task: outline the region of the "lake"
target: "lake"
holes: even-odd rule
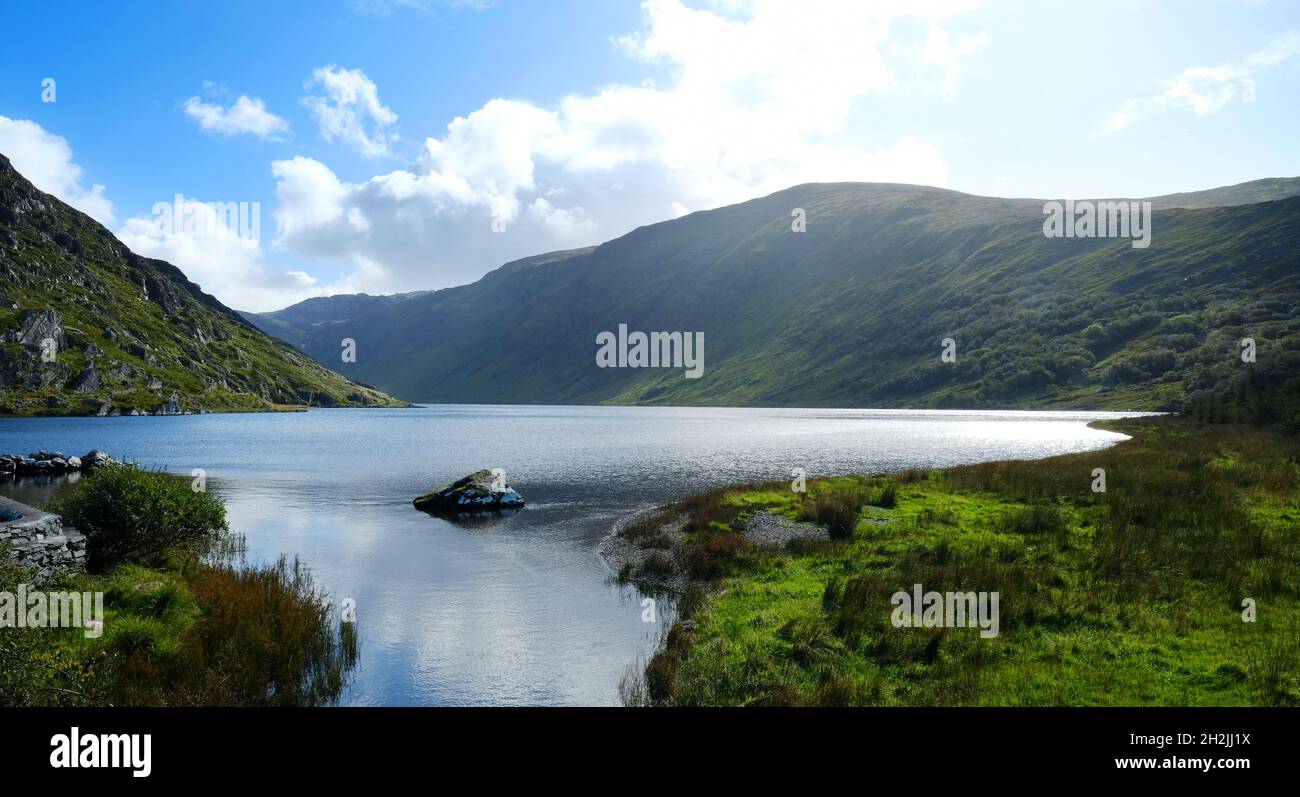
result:
[[[728,483],[789,478],[794,467],[815,475],[945,466],[997,459],[1027,459],[1104,448],[1125,437],[1085,426],[1089,420],[1123,417],[1124,413],[919,411],[436,405],[405,410],[317,410],[301,413],[125,418],[0,419],[0,454],[55,449],[77,455],[98,447],[117,457],[188,475],[197,467],[206,471],[209,490],[225,500],[232,529],[246,535],[250,559],[298,555],[336,600],[355,599],[362,654],[344,703],[356,705],[617,705],[619,679],[659,639],[659,625],[642,622],[641,597],[634,588],[617,585],[598,554],[598,545],[619,520],[643,508]],[[412,497],[481,468],[502,468],[529,506],[513,517],[470,527],[431,517],[412,508]],[[0,491],[22,500],[40,500],[52,487],[0,483]]]

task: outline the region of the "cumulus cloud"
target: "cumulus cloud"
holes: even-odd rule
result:
[[[256,203],[219,203],[181,197],[180,201],[155,205],[150,216],[138,216],[127,219],[115,235],[137,254],[170,262],[181,268],[187,277],[229,306],[252,311],[272,310],[312,296],[354,292],[359,289],[348,281],[321,286],[313,276],[299,270],[278,270],[269,263],[261,243],[260,206]]]
[[[184,112],[196,121],[203,130],[217,133],[228,137],[240,134],[250,134],[263,139],[275,139],[290,128],[286,120],[268,111],[261,99],[240,95],[231,106],[223,108],[219,105],[202,101],[198,96],[190,97],[184,104]]]
[[[72,149],[66,139],[49,132],[31,120],[16,120],[0,115],[0,152],[8,157],[15,168],[38,188],[75,207],[106,226],[114,222],[113,204],[104,195],[105,187],[96,183],[87,191],[81,184],[82,168],[72,161]]]
[[[380,102],[377,86],[359,69],[349,70],[330,65],[316,70],[306,85],[307,89],[319,88],[324,94],[306,97],[303,101],[318,123],[321,136],[327,141],[339,140],[352,146],[367,157],[375,157],[389,154],[389,147],[399,137],[390,129],[397,122],[397,115]]]
[[[644,224],[759,196],[803,182],[853,180],[945,184],[947,171],[938,148],[916,136],[904,135],[865,147],[853,122],[864,98],[919,86],[950,96],[959,88],[962,63],[989,43],[985,35],[954,30],[952,20],[975,5],[971,2],[792,3],[766,0],[694,8],[678,0],[645,2],[643,29],[614,42],[628,57],[669,71],[669,81],[607,86],[593,93],[568,95],[550,108],[517,99],[494,99],[449,123],[442,135],[428,138],[418,163],[359,182],[343,182],[325,163],[303,156],[273,163],[277,194],[275,247],[299,255],[352,262],[359,269],[352,280],[371,292],[440,287],[472,280],[508,259],[602,241]],[[330,110],[320,114],[323,135],[348,140],[374,155],[387,150],[387,141],[361,129],[365,115],[381,130],[397,118],[379,104],[378,92],[364,74],[330,67],[317,71],[314,82],[328,88]]]
[[[1199,117],[1217,113],[1235,101],[1254,102],[1256,94],[1255,80],[1258,73],[1282,65],[1300,55],[1300,31],[1288,31],[1275,38],[1267,47],[1240,60],[1212,67],[1192,65],[1163,83],[1163,90],[1153,97],[1127,100],[1099,125],[1097,133],[1103,135],[1114,133],[1148,116],[1170,110],[1189,110]]]

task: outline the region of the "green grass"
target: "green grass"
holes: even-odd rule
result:
[[[1141,419],[1119,424],[1136,439],[1107,450],[1031,462],[1001,462],[939,471],[809,482],[809,498],[768,485],[719,491],[686,511],[705,516],[763,508],[792,517],[823,495],[841,495],[851,484],[867,494],[893,486],[895,507],[861,507],[852,538],[801,544],[781,552],[748,551],[713,568],[720,576],[705,583],[714,596],[676,626],[646,670],[643,693],[650,702],[678,705],[1293,705],[1300,702],[1300,448],[1297,437],[1243,427],[1199,426],[1172,419]],[[982,640],[977,629],[893,627],[889,596],[918,582],[927,590],[998,591],[1000,598],[1000,636]],[[1107,469],[1107,493],[1090,491],[1095,467]],[[1256,601],[1257,623],[1242,622],[1242,600]]]
[[[269,567],[244,563],[239,538],[227,535],[223,506],[208,494],[191,492],[188,482],[175,476],[125,467],[99,470],[62,498],[59,508],[88,533],[89,572],[45,588],[55,591],[103,593],[103,635],[88,637],[84,629],[4,629],[0,636],[0,705],[315,705],[336,702],[356,662],[357,640],[355,625],[341,623],[327,596],[319,591],[305,566],[282,559]],[[0,550],[0,590],[12,592],[32,576],[8,564]]]

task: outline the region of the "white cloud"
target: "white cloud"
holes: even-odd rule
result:
[[[242,95],[228,108],[202,101],[199,97],[191,97],[183,104],[186,114],[197,121],[201,129],[218,133],[227,137],[245,133],[264,139],[274,139],[281,133],[288,131],[289,125],[286,120],[266,110],[264,103],[261,99]]]
[[[861,144],[863,99],[917,86],[950,96],[959,88],[962,63],[989,43],[986,35],[951,30],[952,19],[975,5],[971,2],[852,2],[760,0],[699,9],[675,0],[647,1],[643,30],[614,41],[632,59],[664,67],[672,78],[567,96],[550,108],[515,99],[495,99],[449,123],[443,136],[426,139],[425,154],[417,164],[355,183],[342,182],[325,163],[306,157],[277,161],[276,247],[301,255],[353,263],[359,269],[353,280],[372,292],[438,287],[469,281],[508,259],[610,239],[642,224],[760,196],[803,182],[853,180],[945,184],[947,170],[936,146],[907,134],[871,147]],[[374,85],[361,73],[330,68],[316,73],[334,99],[319,116],[325,137],[347,139],[373,154],[387,151],[387,141],[361,129],[362,109],[384,109],[373,128],[381,130],[397,118],[381,106]]]
[[[243,310],[262,311],[275,309],[312,296],[354,292],[359,289],[347,282],[324,286],[307,273],[296,270],[277,271],[268,262],[260,242],[258,208],[251,204],[244,205],[241,216],[234,211],[224,212],[220,204],[183,198],[180,213],[169,203],[156,204],[153,216],[129,218],[116,233],[117,237],[137,254],[170,262],[180,267],[187,277],[229,306]]]
[[[1106,135],[1116,132],[1148,116],[1169,110],[1186,109],[1201,117],[1217,113],[1234,101],[1253,102],[1257,92],[1255,81],[1257,73],[1276,67],[1300,55],[1300,31],[1288,31],[1275,38],[1266,48],[1241,60],[1213,67],[1201,66],[1188,67],[1174,77],[1163,81],[1163,91],[1153,97],[1127,100],[1098,126],[1098,135]]]
[[[88,191],[81,185],[82,167],[72,162],[72,150],[66,139],[45,130],[38,124],[29,120],[16,120],[0,115],[0,152],[8,157],[15,168],[38,188],[70,204],[106,226],[114,222],[113,204],[104,196],[104,185],[94,184]]]
[[[927,40],[922,56],[924,62],[941,66],[945,70],[941,88],[944,97],[948,99],[954,98],[962,75],[962,60],[983,50],[992,42],[988,34],[980,33],[955,36],[938,24],[929,26]]]
[[[869,99],[902,91],[929,91],[949,97],[959,90],[963,65],[989,43],[983,33],[962,31],[953,20],[976,5],[972,0],[850,2],[763,0],[719,0],[703,10],[675,0],[645,2],[643,27],[613,42],[627,57],[664,71],[667,77],[570,95],[547,107],[519,99],[496,98],[451,121],[442,134],[427,138],[416,163],[356,182],[345,182],[325,163],[302,155],[270,164],[276,182],[275,235],[270,245],[222,230],[217,218],[215,235],[163,228],[152,217],[131,218],[118,234],[137,253],[172,261],[221,301],[242,309],[273,310],[310,296],[344,292],[387,292],[462,284],[513,258],[608,240],[641,225],[756,197],[803,182],[853,180],[945,184],[947,168],[936,146],[915,135],[867,141]],[[325,140],[343,142],[370,158],[391,154],[398,116],[381,102],[377,86],[363,71],[330,65],[314,71],[304,99]],[[259,100],[242,96],[226,107],[192,98],[185,109],[202,127],[222,134],[281,132]],[[343,266],[348,276],[325,283],[300,268],[305,258]],[[295,271],[272,267],[276,253],[293,255]],[[64,141],[64,166],[75,169]]]
[[[321,136],[327,141],[340,140],[353,146],[366,157],[375,157],[389,154],[389,147],[399,137],[389,129],[397,122],[397,115],[381,103],[376,85],[359,69],[347,70],[331,65],[316,69],[304,88],[312,89],[318,86],[324,90],[325,96],[308,96],[303,101],[318,123]]]

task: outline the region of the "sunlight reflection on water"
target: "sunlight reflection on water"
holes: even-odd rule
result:
[[[362,658],[345,702],[356,704],[613,704],[620,675],[657,638],[658,627],[643,623],[636,591],[613,585],[595,549],[615,521],[638,509],[726,483],[787,478],[796,466],[814,475],[944,466],[992,459],[1037,458],[1109,446],[1123,436],[1086,427],[1087,421],[1124,414],[857,410],[814,410],[446,405],[404,410],[324,410],[307,413],[128,418],[0,419],[0,454],[53,448],[80,455],[92,448],[187,475],[197,466],[206,469],[210,489],[225,500],[232,528],[247,535],[250,556],[262,560],[298,555],[337,599],[356,598]],[[502,467],[530,505],[515,517],[469,529],[415,511],[409,501],[430,487],[485,467]],[[49,488],[8,485],[4,492],[38,501]]]

